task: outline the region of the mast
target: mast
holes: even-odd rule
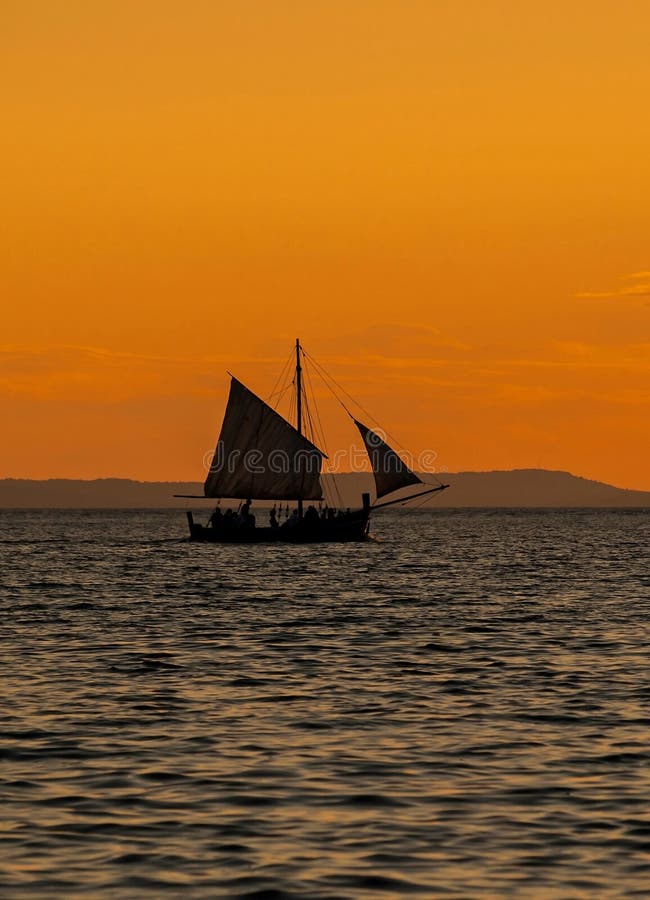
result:
[[[297,431],[302,436],[302,370],[300,356],[300,343],[299,338],[296,338],[296,371],[297,421]],[[303,516],[303,502],[302,497],[298,497],[298,514],[300,520]]]

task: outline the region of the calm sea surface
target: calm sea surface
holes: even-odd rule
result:
[[[378,542],[344,546],[206,546],[185,544],[185,515],[181,512],[4,512],[0,514],[0,612],[2,692],[0,715],[0,893],[3,898],[180,897],[313,898],[463,897],[600,898],[650,895],[650,514],[646,511],[452,511],[379,514],[372,521]]]

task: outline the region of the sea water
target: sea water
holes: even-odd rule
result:
[[[0,895],[10,898],[244,897],[249,898],[525,897],[590,898],[650,895],[650,516],[647,511],[464,511],[378,513],[371,522],[377,541],[339,546],[223,546],[186,543],[183,511],[6,511],[0,514],[1,703],[0,716]]]

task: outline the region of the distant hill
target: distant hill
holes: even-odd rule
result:
[[[427,499],[424,505],[438,507],[650,507],[650,492],[628,490],[575,476],[566,472],[537,469],[519,469],[507,471],[445,473],[442,479],[450,488]],[[202,484],[189,482],[141,482],[125,479],[110,478],[91,480],[48,479],[44,480],[0,479],[0,508],[208,508],[208,501],[173,498],[174,494],[202,494]],[[343,506],[359,506],[361,492],[372,489],[372,477],[363,473],[347,473],[336,477],[336,482],[340,492]]]

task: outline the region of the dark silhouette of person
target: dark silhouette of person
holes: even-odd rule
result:
[[[317,509],[311,504],[307,509],[304,516],[305,526],[312,527],[320,521]]]
[[[276,513],[276,507],[274,506],[271,511],[269,516],[270,526],[271,528],[276,529],[280,526],[279,525]]]
[[[255,528],[255,516],[250,511],[251,501],[249,498],[242,506],[238,519],[240,525],[245,528]]]
[[[221,527],[223,518],[222,512],[220,507],[216,507],[209,520],[209,525],[213,528],[217,529]]]
[[[299,519],[298,510],[294,509],[291,514],[286,520],[281,527],[289,529],[293,529],[297,527],[299,523]]]

